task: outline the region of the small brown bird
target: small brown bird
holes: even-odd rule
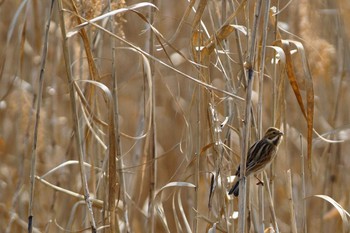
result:
[[[248,154],[246,164],[246,176],[254,175],[263,170],[268,165],[273,161],[276,156],[278,148],[284,134],[278,129],[270,126],[266,132],[263,138],[252,145],[248,151]],[[238,196],[239,192],[239,179],[231,188],[228,193],[229,195],[234,194],[234,196]],[[240,165],[239,165],[235,175],[239,178],[240,172]]]

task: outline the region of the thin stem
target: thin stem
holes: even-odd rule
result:
[[[247,209],[246,200],[246,179],[245,175],[246,171],[246,163],[248,147],[250,133],[251,115],[251,109],[252,105],[251,101],[252,95],[252,89],[254,74],[253,67],[254,69],[254,62],[256,43],[256,37],[258,28],[258,24],[260,20],[260,15],[262,0],[260,0],[256,6],[253,30],[251,39],[251,43],[249,53],[247,59],[247,64],[246,69],[248,81],[247,89],[246,94],[246,101],[245,118],[243,128],[243,133],[242,150],[240,166],[241,167],[240,171],[240,175],[241,179],[239,183],[239,188],[240,192],[239,199],[239,210],[240,216],[238,226],[238,232],[245,232],[246,222],[246,207]]]
[[[303,212],[303,221],[304,233],[307,233],[307,226],[306,201],[306,197],[305,172],[304,152],[303,151],[302,135],[300,133],[300,139],[301,157],[301,161],[302,181],[302,185],[303,205],[302,214]]]
[[[156,143],[157,139],[156,134],[156,123],[155,119],[156,111],[155,98],[155,94],[152,90],[151,103],[151,112],[152,110],[151,119],[151,129],[149,137],[149,160],[151,164],[149,172],[150,180],[149,194],[148,213],[148,232],[152,233],[155,232],[155,225],[154,202],[156,185],[157,175],[157,152]],[[152,30],[149,30],[149,34],[147,50],[149,55],[153,56],[154,50],[154,35]],[[152,87],[155,91],[155,85],[154,64],[154,60],[150,61],[150,66],[152,78]],[[149,20],[150,26],[154,23],[154,8],[150,8],[149,13]],[[154,4],[157,0],[153,0],[152,3]]]
[[[263,102],[263,84],[264,78],[265,60],[266,50],[267,32],[269,19],[270,1],[271,0],[266,0],[265,5],[264,24],[263,22],[262,38],[261,53],[260,58],[259,79],[259,88],[258,109],[258,129],[259,135],[258,134],[259,141],[262,137],[262,130]],[[259,203],[260,201],[259,207],[259,211],[261,228],[258,230],[263,233],[265,228],[264,223],[264,218],[265,220],[264,211],[264,193],[261,186],[259,186],[259,190],[261,190],[259,197]]]
[[[287,188],[288,192],[287,192],[289,204],[290,213],[290,217],[292,233],[297,233],[296,221],[295,216],[294,204],[293,195],[293,191],[292,176],[290,168],[287,172]]]
[[[35,181],[36,162],[37,156],[37,149],[38,129],[40,120],[41,104],[43,92],[44,75],[45,69],[46,61],[48,46],[48,38],[51,19],[52,12],[54,3],[54,0],[52,0],[50,6],[49,13],[46,25],[45,33],[44,44],[42,52],[42,56],[40,69],[40,73],[38,85],[38,90],[37,101],[36,110],[37,108],[34,129],[33,137],[32,154],[31,160],[30,183],[30,198],[29,207],[28,228],[28,232],[31,233],[33,230],[33,207],[34,203]]]
[[[71,106],[73,122],[74,132],[77,149],[78,150],[80,174],[83,187],[85,201],[88,209],[88,214],[91,226],[91,231],[94,233],[96,232],[96,224],[94,218],[90,196],[87,180],[85,168],[84,163],[84,157],[83,140],[81,135],[81,131],[79,129],[79,120],[78,111],[75,100],[74,82],[71,68],[71,64],[69,52],[69,47],[67,38],[65,25],[63,4],[62,0],[58,0],[58,4],[60,25],[61,31],[63,38],[63,51],[66,69],[67,77],[67,81],[69,85],[69,89]]]
[[[117,73],[116,60],[116,52],[115,54],[116,41],[114,40],[110,42],[113,49],[112,58],[112,91],[114,110],[113,119],[114,123],[115,141],[116,149],[115,154],[116,152],[117,168],[120,187],[121,199],[123,204],[123,208],[124,218],[126,229],[127,232],[131,232],[131,230],[128,218],[128,206],[126,203],[127,196],[127,192],[125,184],[125,177],[123,171],[123,166],[121,142],[120,134],[119,117],[118,93]],[[111,28],[111,32],[114,33],[114,27],[115,23],[114,21],[114,17],[111,17],[110,20]]]
[[[199,89],[195,88],[194,94],[196,110],[195,119],[195,124],[194,136],[195,140],[193,140],[194,144],[194,150],[197,156],[194,170],[195,174],[195,183],[196,187],[195,198],[194,203],[195,201],[195,218],[194,222],[195,226],[195,232],[198,232],[199,228],[198,215],[199,199],[200,201],[199,184],[200,178],[199,174],[200,170],[201,141],[202,143],[201,132],[202,134],[201,127],[201,106],[200,102],[201,98],[201,89]],[[198,51],[193,55],[196,57],[196,61],[200,61],[201,60],[200,51]],[[198,37],[197,43],[199,46],[202,42],[200,37]],[[198,32],[201,32],[201,27],[199,23],[197,27]],[[198,67],[199,70],[203,69],[202,67]],[[200,79],[200,77],[197,78]]]

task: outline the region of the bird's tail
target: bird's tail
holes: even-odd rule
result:
[[[237,197],[239,193],[239,179],[232,187],[229,191],[228,194],[230,195],[234,194],[233,195]]]

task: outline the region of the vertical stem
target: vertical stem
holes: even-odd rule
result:
[[[196,140],[193,140],[194,145],[193,150],[194,148],[196,158],[194,170],[195,178],[195,187],[196,185],[195,192],[194,203],[195,213],[193,226],[194,228],[194,233],[197,233],[198,231],[199,226],[198,221],[198,217],[199,197],[200,199],[199,192],[199,184],[200,178],[199,174],[200,160],[200,140],[201,142],[200,135],[200,106],[199,102],[200,98],[200,90],[197,89],[198,92],[196,98],[195,96],[196,101],[195,102],[197,106],[196,122],[195,123],[196,129],[194,133],[194,139]]]
[[[277,125],[276,118],[277,101],[277,97],[276,93],[277,87],[276,89],[277,75],[277,58],[276,60],[277,53],[278,52],[274,51],[274,55],[273,70],[274,68],[273,75],[273,91],[272,95],[273,101],[272,118],[272,122],[273,126],[280,127],[280,125]],[[275,17],[274,33],[274,37],[275,41],[277,39],[278,21],[278,14],[276,14]],[[274,175],[275,167],[275,161],[277,160],[274,160],[271,164],[270,168],[270,172],[271,176],[275,176]],[[275,183],[271,182],[271,190],[274,190],[274,184]],[[278,11],[279,7],[279,0],[278,0],[276,6]],[[274,193],[271,193],[272,197],[273,201],[274,199]],[[270,181],[271,180],[274,180],[273,177],[271,177]]]
[[[113,113],[113,120],[109,122],[114,124],[108,127],[113,127],[112,132],[114,132],[108,140],[113,140],[116,142],[109,142],[110,148],[109,146],[108,167],[108,180],[109,178],[108,187],[108,203],[110,231],[111,233],[115,233],[117,228],[119,233],[119,227],[116,226],[116,219],[117,217],[115,213],[115,207],[116,207],[115,203],[117,191],[116,182],[117,182],[116,177],[116,171],[114,170],[116,167],[116,159],[118,152],[118,148],[120,152],[120,144],[119,137],[115,135],[118,134],[118,105],[117,82],[116,78],[115,53],[115,41],[113,40],[111,41],[112,55],[112,91],[114,112]],[[111,32],[114,33],[114,18],[111,16],[110,21]],[[124,189],[121,183],[122,183],[119,176],[119,180],[121,193],[123,193]],[[122,194],[122,198],[123,206],[126,207],[123,198]],[[122,169],[117,170],[123,174]],[[110,1],[108,6],[110,9]]]
[[[75,98],[74,81],[72,76],[71,63],[70,59],[68,42],[66,34],[66,30],[65,26],[63,5],[62,0],[58,0],[58,4],[60,25],[61,31],[63,38],[63,51],[66,69],[67,75],[67,80],[69,87],[70,98],[72,114],[74,131],[75,139],[77,148],[79,155],[79,162],[80,174],[83,187],[84,194],[85,200],[88,210],[88,216],[90,221],[91,227],[91,232],[96,233],[96,225],[93,214],[92,207],[85,169],[84,162],[83,137],[82,139],[81,132],[79,129],[79,121],[78,110],[76,104]]]
[[[196,155],[196,160],[194,170],[194,183],[196,187],[195,189],[194,200],[194,209],[196,210],[194,214],[193,223],[193,232],[196,233],[198,232],[198,214],[198,209],[199,189],[199,172],[200,160],[200,156],[197,152]]]
[[[200,102],[200,96],[201,94],[200,89],[197,89],[198,93],[197,92],[196,102],[197,108],[196,121],[195,126],[196,124],[196,132],[193,134],[197,136],[193,138],[197,139],[195,140],[194,141],[195,145],[194,146],[194,150],[197,156],[195,166],[195,183],[196,187],[195,192],[195,201],[194,199],[195,204],[195,208],[194,227],[194,233],[198,232],[199,225],[198,222],[198,211],[199,203],[198,203],[200,198],[199,189],[200,175],[199,177],[200,157],[201,153],[200,152],[200,147],[201,139],[200,134],[201,136],[200,117],[200,109],[201,111]]]
[[[116,223],[116,219],[117,217],[115,213],[116,205],[115,203],[117,190],[116,183],[117,183],[116,172],[116,141],[115,143],[116,137],[116,133],[115,128],[116,128],[114,119],[109,119],[109,123],[113,125],[109,125],[109,136],[108,159],[108,208],[110,220],[110,227],[109,232],[111,233],[115,233],[118,228]],[[113,109],[108,110],[113,112],[108,114],[110,115],[109,116],[114,118],[114,116]],[[110,104],[114,107],[112,104],[116,104],[114,103]]]
[[[201,142],[200,135],[200,108],[199,104],[200,96],[200,91],[197,87],[198,94],[195,102],[197,105],[197,110],[195,126],[195,131],[193,135],[194,140],[193,141],[194,145],[193,150],[194,152],[195,150],[196,162],[194,166],[194,183],[196,187],[195,190],[194,199],[194,203],[195,215],[193,221],[193,233],[197,233],[199,228],[198,215],[198,208],[200,204],[199,201],[200,196],[199,193],[199,183],[200,175],[199,177],[200,156],[200,140]]]
[[[276,112],[277,104],[276,91],[277,73],[277,53],[274,49],[273,64],[273,101],[272,118],[274,126],[275,126],[276,122]],[[277,14],[273,17],[275,17],[274,34],[274,38],[275,40],[277,39],[278,21],[278,14]],[[277,12],[279,9],[279,0],[277,2]]]
[[[303,147],[302,139],[302,135],[300,133],[300,141],[301,155],[301,159],[302,183],[302,187],[303,203],[303,207],[302,211],[303,215],[302,217],[303,221],[304,233],[307,233],[307,222],[306,205],[306,194],[305,177],[305,167]]]
[[[258,123],[259,135],[259,139],[261,139],[262,135],[262,119],[263,99],[263,86],[264,74],[265,62],[266,46],[267,34],[268,20],[270,4],[270,0],[266,0],[265,7],[264,22],[262,36],[262,43],[261,54],[260,58],[261,58],[260,62],[259,75],[259,89],[258,110]]]
[[[199,194],[199,186],[200,178],[199,174],[200,160],[200,154],[201,156],[200,149],[201,139],[200,134],[201,136],[200,117],[200,109],[201,111],[200,104],[200,97],[201,95],[200,88],[196,88],[194,89],[194,93],[193,95],[195,100],[194,103],[197,108],[196,110],[197,110],[195,117],[195,128],[193,136],[194,140],[193,141],[194,145],[193,146],[193,150],[195,153],[196,159],[195,168],[194,166],[195,182],[195,187],[196,185],[195,194],[194,207],[196,211],[195,210],[194,223],[194,233],[198,232],[199,225],[198,220],[198,211],[200,195]],[[195,57],[195,60],[200,61],[200,50],[196,50],[195,49],[196,53],[192,55]],[[200,38],[202,37],[198,36],[198,40],[197,43],[198,47],[202,42]],[[201,33],[200,28],[200,26],[198,26],[198,33]],[[192,30],[194,31],[194,27]],[[196,93],[197,90],[197,95]]]
[[[42,52],[40,71],[38,86],[38,91],[36,109],[36,115],[34,129],[33,138],[32,153],[31,160],[30,183],[30,200],[29,205],[28,228],[28,232],[31,233],[33,230],[33,207],[34,203],[35,181],[36,160],[37,158],[37,148],[38,130],[40,119],[40,115],[42,96],[43,92],[44,74],[47,54],[48,44],[48,38],[51,19],[52,12],[54,3],[54,0],[52,0],[51,3],[47,20],[45,32],[44,44]]]
[[[238,232],[245,233],[246,223],[246,179],[245,175],[246,171],[246,163],[248,147],[249,138],[250,134],[251,114],[251,110],[252,102],[251,104],[252,93],[252,89],[254,74],[253,67],[254,69],[254,61],[256,46],[256,38],[258,27],[258,23],[260,20],[260,13],[262,4],[262,0],[259,0],[256,7],[254,17],[254,22],[251,40],[250,50],[249,51],[246,64],[247,64],[246,69],[247,74],[248,82],[246,93],[246,101],[245,116],[243,128],[243,133],[242,150],[240,166],[240,175],[241,179],[239,183],[239,188],[240,192],[239,199],[239,210],[240,216],[238,226]]]
[[[252,85],[252,71],[251,69],[248,73],[248,83],[246,101],[245,120],[243,128],[243,133],[242,150],[240,167],[242,168],[240,171],[240,175],[241,179],[239,183],[239,188],[240,192],[239,199],[239,210],[240,216],[238,226],[238,231],[243,233],[245,232],[246,208],[246,179],[245,175],[246,169],[246,153],[248,149],[249,132],[250,127],[251,113],[250,109],[251,107]]]
[[[293,194],[292,189],[293,191],[292,184],[292,178],[291,171],[290,168],[287,172],[287,188],[288,192],[287,192],[289,204],[290,214],[290,221],[292,232],[293,233],[297,233],[296,221],[295,216],[294,204],[293,199]]]
[[[149,160],[151,165],[150,167],[149,174],[150,178],[149,197],[148,222],[148,232],[152,233],[155,232],[155,226],[154,205],[155,191],[156,185],[157,165],[156,135],[156,129],[155,112],[156,108],[155,103],[155,93],[156,92],[152,91],[151,102],[151,112],[152,110],[151,117],[151,126],[149,142],[150,143],[149,148]],[[148,45],[146,49],[151,56],[153,56],[154,50],[154,35],[151,29],[149,31]],[[153,72],[154,70],[154,60],[150,60],[150,65],[152,76],[152,87],[155,91],[155,76]],[[154,8],[150,8],[149,13],[149,23],[152,25],[154,21]],[[150,1],[154,4],[156,4],[156,0]]]
[[[127,233],[131,231],[129,222],[128,217],[128,206],[126,203],[126,192],[127,192],[125,184],[125,177],[123,171],[122,151],[121,144],[119,125],[119,116],[118,93],[117,77],[116,56],[116,51],[115,53],[116,42],[115,40],[111,41],[112,53],[112,91],[114,110],[113,122],[114,122],[115,141],[116,149],[115,151],[116,155],[117,165],[118,177],[120,188],[121,198],[123,205],[124,220]],[[114,17],[110,17],[111,26],[111,30],[114,34],[114,27],[115,23],[114,21]],[[112,211],[115,213],[115,210]]]
[[[259,89],[258,110],[258,127],[259,137],[258,135],[259,141],[262,137],[262,121],[263,99],[263,90],[264,72],[265,64],[266,44],[267,36],[268,24],[270,5],[270,0],[266,0],[265,3],[265,10],[263,27],[262,34],[262,40],[260,61],[259,78]],[[259,186],[259,190],[261,190],[259,197],[260,198],[259,202],[260,221],[261,227],[258,231],[264,232],[265,227],[264,224],[264,193],[261,186]]]

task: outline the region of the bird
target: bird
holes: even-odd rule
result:
[[[268,128],[263,137],[263,138],[257,141],[249,148],[246,163],[246,176],[255,175],[266,168],[274,159],[276,156],[279,144],[281,143],[283,137],[283,133],[278,129],[274,127]],[[229,191],[228,194],[230,195],[232,194],[237,197],[239,193],[239,179],[238,179]],[[240,172],[240,165],[239,165],[235,174],[239,178]]]

